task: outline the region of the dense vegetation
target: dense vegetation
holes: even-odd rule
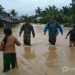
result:
[[[65,6],[60,9],[59,10],[56,6],[52,5],[54,6],[50,6],[46,7],[43,11],[40,7],[37,7],[37,9],[35,11],[36,14],[33,16],[29,16],[29,18],[26,14],[26,16],[23,16],[22,15],[21,20],[26,20],[27,18],[33,22],[36,23],[40,22],[38,23],[47,23],[50,19],[51,16],[56,16],[56,20],[65,25],[66,26],[73,26],[71,25],[75,23],[75,9],[74,11],[75,7],[75,4],[71,4],[73,3],[69,4],[68,6]]]
[[[43,10],[39,7],[37,7],[37,9],[35,11],[35,15],[31,16],[23,15],[18,18],[20,18],[19,21],[21,22],[25,22],[23,21],[29,20],[30,22],[37,23],[47,23],[50,19],[51,16],[56,16],[56,20],[63,24],[65,24],[65,26],[72,26],[70,25],[75,24],[75,2],[74,4],[72,3],[71,3],[67,6],[65,6],[60,9],[58,9],[55,5],[51,6],[50,5]],[[16,17],[17,16],[17,12],[13,9],[14,10],[11,10],[9,14],[13,17]],[[4,9],[0,4],[0,13],[4,11]]]

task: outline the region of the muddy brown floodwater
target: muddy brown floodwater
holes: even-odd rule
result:
[[[27,47],[23,45],[20,46],[21,47],[16,47],[17,56],[18,68],[17,68],[14,70],[10,70],[9,72],[5,73],[2,72],[3,66],[3,56],[1,51],[0,54],[0,75],[75,75],[75,49],[74,47],[72,48],[69,47],[69,41],[68,39],[70,38],[66,39],[65,38],[65,37],[67,33],[70,29],[71,28],[64,28],[64,33],[63,37],[60,33],[57,38],[57,42],[55,46],[50,45],[48,42],[48,33],[45,37],[43,34],[43,31],[44,25],[37,25],[33,24],[35,30],[36,36],[36,37],[31,39],[32,46],[31,47]],[[23,36],[19,37],[19,32],[21,25],[15,28],[13,28],[13,33],[21,42],[23,44]],[[2,40],[4,36],[3,33],[3,29],[0,29],[0,41]]]

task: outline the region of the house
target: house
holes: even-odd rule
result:
[[[8,13],[4,11],[0,13],[0,26],[5,27],[11,27],[12,19],[9,13]]]
[[[14,19],[10,16],[10,14],[4,11],[0,12],[0,27],[12,27],[12,24],[14,24],[18,21]]]

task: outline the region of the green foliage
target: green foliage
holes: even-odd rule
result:
[[[39,16],[41,14],[41,10],[40,7],[36,7],[38,8],[35,10],[37,16]]]
[[[18,13],[14,10],[16,9],[12,9],[10,12],[10,13],[14,18],[17,14]]]
[[[39,22],[42,23],[46,24],[50,19],[47,15],[46,17],[43,17],[39,19]]]
[[[1,14],[4,8],[0,5],[0,12]]]
[[[60,22],[61,23],[63,23],[63,15],[60,14],[56,16],[56,20]]]
[[[75,15],[72,15],[72,19],[73,19],[72,21],[75,25]]]
[[[37,17],[42,17],[41,19],[39,19],[39,21],[40,23],[47,23],[49,20],[51,16],[56,16],[56,20],[59,21],[60,23],[63,23],[66,24],[67,26],[70,26],[71,25],[71,23],[75,23],[75,4],[72,5],[71,3],[69,6],[65,6],[63,7],[59,11],[57,7],[53,5],[53,6],[49,6],[45,8],[43,11],[40,10],[40,14]],[[38,9],[38,8],[37,8]],[[40,9],[40,8],[39,9]]]
[[[30,16],[24,15],[20,17],[20,21],[23,22],[27,21],[32,22],[33,18],[33,16]]]
[[[49,21],[51,16],[56,16],[56,20],[61,23],[64,23],[65,24],[65,26],[71,26],[71,23],[75,23],[75,4],[70,4],[70,5],[62,7],[60,10],[55,5],[51,6],[50,5],[43,10],[40,7],[37,7],[37,9],[35,11],[36,14],[34,16],[28,16],[26,15],[21,17],[21,19],[22,21],[25,21],[25,20],[30,20],[31,22],[34,22],[34,23],[47,23]],[[40,19],[39,17],[41,17]],[[39,19],[38,19],[39,18]]]

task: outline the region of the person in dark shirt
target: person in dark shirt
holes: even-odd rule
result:
[[[75,46],[75,25],[73,25],[73,29],[70,30],[67,35],[66,38],[66,40],[69,35],[70,35],[70,40],[69,38],[70,43],[70,47]]]
[[[31,31],[34,39],[35,35],[35,34],[33,26],[32,26],[28,20],[26,21],[25,22],[22,26],[20,30],[19,36],[21,36],[21,34],[24,30],[23,41],[25,45],[31,45],[30,41],[31,43]]]

